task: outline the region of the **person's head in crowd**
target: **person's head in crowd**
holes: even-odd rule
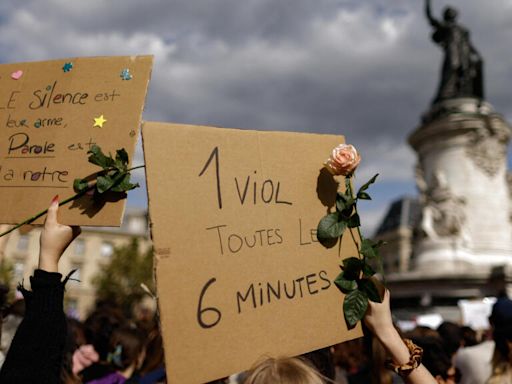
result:
[[[415,339],[412,341],[423,349],[423,353],[422,362],[425,366],[440,384],[454,384],[459,382],[460,378],[460,374],[454,366],[451,357],[447,352],[439,339],[434,337],[424,337]]]
[[[499,384],[510,381],[509,373],[512,368],[512,300],[505,297],[500,297],[494,305],[489,320],[493,328],[492,332],[495,343],[495,348],[492,360],[492,371],[491,376],[487,382],[489,384]]]
[[[144,336],[140,330],[131,327],[123,326],[123,327],[116,329],[112,334],[109,344],[109,352],[107,358],[107,360],[117,372],[128,378],[137,370],[140,369],[145,358],[145,347]]]
[[[68,384],[81,383],[73,368],[73,355],[79,346],[85,343],[85,338],[82,323],[75,319],[67,318],[67,331],[66,344],[63,353],[63,358],[61,370],[61,383]]]
[[[512,366],[512,322],[508,326],[504,326],[500,327],[494,329],[493,335],[496,347],[495,352],[496,357]]]
[[[494,329],[509,326],[512,322],[512,301],[506,297],[499,297],[493,306],[493,308],[489,320]]]
[[[341,343],[334,346],[334,351],[333,356],[335,365],[344,371],[349,375],[356,373],[369,363],[365,348],[365,342],[363,338],[358,338]]]
[[[6,311],[8,302],[7,295],[9,291],[9,289],[7,285],[0,283],[0,339],[1,341],[2,327],[2,323],[5,311]]]
[[[88,344],[92,344],[99,355],[101,362],[106,360],[109,348],[109,341],[114,330],[125,325],[127,321],[122,314],[121,311],[109,309],[108,307],[100,307],[92,313],[84,322],[84,331],[86,340]]]
[[[132,317],[136,323],[152,323],[156,313],[157,307],[156,300],[152,297],[148,296],[144,296],[141,300],[136,302],[133,306],[132,312]]]
[[[504,297],[498,299],[494,305],[490,318],[490,322],[493,327],[493,338],[496,344],[495,355],[494,361],[500,361],[512,364],[512,300]]]
[[[24,317],[25,315],[25,308],[26,310],[25,300],[22,298],[18,299],[16,299],[4,310],[7,311],[3,314],[7,315],[11,315],[20,317]]]
[[[163,341],[161,333],[157,322],[154,323],[153,327],[147,331],[147,335],[145,347],[146,349],[146,356],[139,372],[143,375],[152,372],[165,365],[164,360]]]
[[[438,338],[440,339],[439,333],[435,330],[429,327],[425,326],[416,326],[414,329],[405,333],[405,337],[413,339],[427,337]]]
[[[18,327],[22,320],[25,315],[25,299],[17,299],[9,305],[4,309],[3,314],[4,318],[2,320],[0,344],[0,350],[4,351],[8,350],[16,332]]]
[[[393,384],[393,377],[391,371],[385,367],[385,363],[388,358],[387,353],[385,349],[376,337],[371,337],[365,336],[365,338],[369,338],[368,342],[371,343],[371,358],[369,362],[370,364],[370,378],[372,384]]]
[[[450,357],[454,355],[461,346],[462,344],[462,333],[459,326],[457,324],[450,322],[444,322],[437,328],[437,332],[438,332],[445,350]]]
[[[307,360],[322,376],[332,380],[334,380],[336,376],[333,356],[329,347],[317,350],[301,355],[301,358]]]
[[[460,331],[461,329],[462,338],[462,342],[464,347],[468,347],[476,345],[479,343],[477,336],[477,332],[470,327],[468,326],[461,326]]]
[[[275,383],[286,384],[325,384],[325,382],[317,371],[305,361],[298,358],[292,358],[285,357],[281,358],[268,358],[256,364],[249,372],[243,384],[271,384]]]
[[[75,349],[82,345],[86,344],[85,331],[84,324],[80,321],[76,319],[72,318],[67,318],[68,329],[68,333],[69,333],[72,341],[73,341]]]
[[[0,312],[2,315],[4,311],[7,307],[8,302],[8,298],[7,296],[9,291],[9,287],[6,284],[0,283]]]

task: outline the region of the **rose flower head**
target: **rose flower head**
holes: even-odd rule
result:
[[[361,160],[361,158],[354,146],[349,144],[341,144],[334,148],[330,157],[324,164],[327,169],[334,175],[341,175],[345,176],[350,175],[354,172]]]

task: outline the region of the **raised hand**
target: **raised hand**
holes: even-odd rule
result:
[[[58,272],[58,263],[62,255],[68,246],[81,232],[80,227],[76,226],[70,226],[59,224],[57,218],[59,205],[58,196],[55,196],[51,202],[40,238],[39,268],[48,272]]]

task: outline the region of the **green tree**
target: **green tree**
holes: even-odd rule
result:
[[[92,282],[96,290],[98,300],[101,299],[111,300],[117,303],[127,315],[131,315],[133,304],[141,300],[146,293],[140,285],[144,284],[154,293],[153,270],[153,264],[152,249],[148,249],[148,251],[143,253],[139,249],[139,242],[137,238],[133,238],[131,242],[127,245],[115,248],[109,264],[104,268],[94,277]]]
[[[11,262],[4,257],[0,262],[0,284],[3,284],[8,286],[12,283],[14,276],[14,268]]]

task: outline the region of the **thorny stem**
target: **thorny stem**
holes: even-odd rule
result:
[[[29,218],[18,224],[6,231],[0,234],[0,238],[8,234],[24,225],[28,225],[39,218],[43,216],[48,212],[48,208],[44,210]],[[95,179],[87,188],[79,192],[72,196],[67,198],[59,203],[59,206],[62,206],[82,196],[92,189],[96,186]],[[144,168],[146,165],[141,165],[129,169],[125,172],[130,172],[137,169]]]

